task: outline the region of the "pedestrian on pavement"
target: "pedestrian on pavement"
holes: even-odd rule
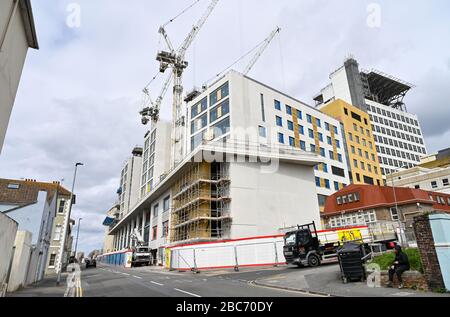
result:
[[[410,265],[409,260],[407,254],[403,252],[401,246],[397,245],[396,244],[394,251],[395,255],[395,259],[389,271],[389,280],[388,287],[392,287],[393,282],[394,278],[394,275],[397,275],[399,286],[398,288],[401,289],[404,287],[402,276],[402,274],[406,271],[410,270]]]

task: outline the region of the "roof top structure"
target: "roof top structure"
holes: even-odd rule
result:
[[[383,207],[391,207],[396,204],[400,206],[408,204],[415,204],[415,203],[432,205],[435,210],[450,213],[450,195],[418,189],[405,188],[401,187],[395,187],[395,198],[393,187],[382,187],[370,185],[357,185],[353,184],[341,190],[328,198],[325,207],[323,215],[327,216],[363,210],[372,209]],[[352,202],[339,205],[337,201],[338,197],[349,195],[357,194],[358,199]]]
[[[55,193],[65,196],[70,196],[70,191],[61,186],[59,182],[45,183],[47,182],[38,182],[34,180],[22,180],[0,179],[0,204],[4,204],[22,206],[34,203],[38,200],[38,195],[41,190],[47,192],[47,199],[50,201],[53,197]]]
[[[404,81],[376,70],[368,71],[363,70],[361,74],[363,82],[367,83],[366,97],[371,100],[396,109],[403,110],[404,106],[403,100],[406,95],[414,86]]]

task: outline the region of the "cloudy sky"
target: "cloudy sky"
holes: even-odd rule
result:
[[[135,145],[142,144],[146,128],[140,124],[141,90],[159,69],[155,57],[160,41],[158,27],[176,15],[195,0],[123,0],[45,1],[33,0],[33,5],[40,50],[29,52],[0,161],[0,178],[31,178],[50,181],[64,179],[63,184],[70,188],[74,163],[80,161],[87,165],[80,169],[77,184],[78,203],[74,209],[74,218],[83,217],[80,238],[80,249],[86,252],[102,247],[104,229],[101,225],[105,213],[115,202],[121,167]],[[275,40],[252,71],[251,76],[312,105],[312,96],[327,84],[330,72],[338,68],[349,54],[356,57],[364,69],[378,69],[416,85],[405,99],[410,112],[419,114],[430,153],[450,146],[450,113],[448,109],[450,97],[450,2],[446,0],[425,1],[421,0],[373,1],[350,0],[222,0],[189,52],[190,67],[185,78],[185,89],[204,83],[265,38],[277,24],[283,29],[280,37]],[[167,27],[173,42],[179,44],[207,6],[208,0],[201,0],[196,6]],[[81,10],[79,28],[71,15],[78,6]],[[170,119],[170,97],[163,108],[163,117]],[[149,87],[155,97],[160,88],[161,81],[157,81]],[[244,69],[245,63],[236,66],[237,71]]]

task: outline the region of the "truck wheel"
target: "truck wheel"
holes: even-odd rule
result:
[[[309,266],[312,267],[316,267],[320,266],[320,260],[318,256],[313,254],[314,255],[309,256],[308,261]]]

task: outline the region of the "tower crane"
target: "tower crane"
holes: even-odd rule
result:
[[[175,165],[183,154],[183,127],[185,124],[185,119],[182,114],[183,90],[182,76],[184,71],[189,65],[185,58],[186,53],[198,34],[217,5],[220,0],[212,0],[203,15],[194,26],[183,42],[178,50],[175,50],[164,26],[160,26],[159,33],[164,39],[167,46],[167,50],[158,52],[156,60],[160,62],[160,72],[164,74],[169,67],[173,70],[170,75],[165,81],[159,97],[154,103],[150,101],[151,106],[143,109],[140,113],[142,117],[142,122],[145,126],[151,119],[155,124],[159,119],[161,103],[172,81],[173,81],[173,129],[172,136],[173,146],[172,161]],[[148,91],[144,91],[148,96]]]
[[[245,75],[247,75],[252,69],[256,63],[270,44],[276,35],[280,33],[281,29],[282,28],[276,27],[264,41],[260,48],[245,69],[243,73]]]

